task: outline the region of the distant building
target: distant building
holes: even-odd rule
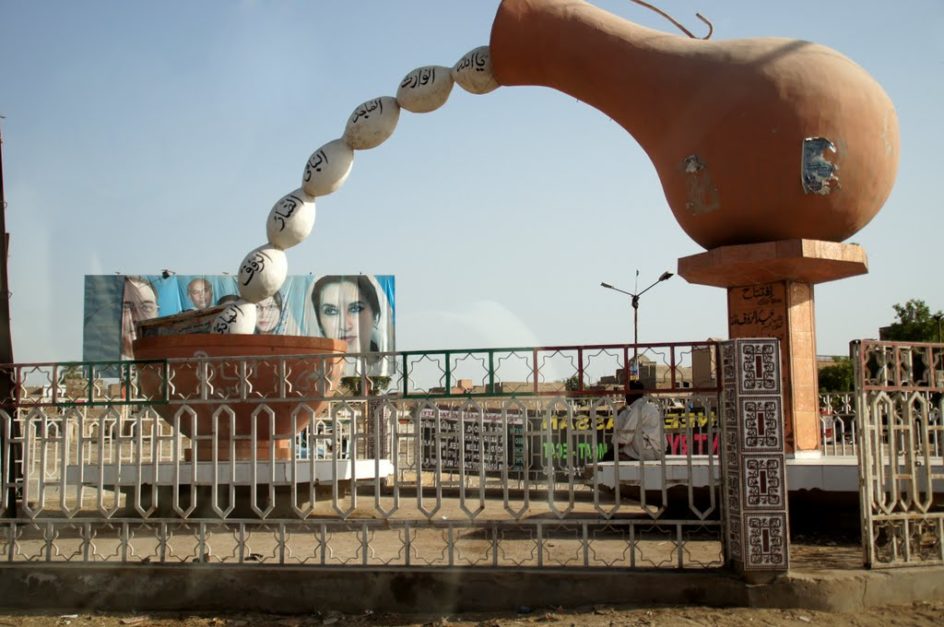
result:
[[[718,366],[717,359],[717,344],[723,340],[716,338],[708,338],[708,341],[717,343],[713,346],[706,346],[694,347],[692,353],[692,386],[698,388],[712,388],[718,386],[717,375]]]
[[[672,369],[670,364],[660,363],[645,355],[638,355],[638,379],[646,389],[666,389],[672,387]],[[611,387],[615,391],[622,391],[626,380],[626,368],[620,368],[615,371],[613,376],[607,376],[601,377],[595,389]],[[692,386],[692,367],[684,366],[675,366],[675,387],[687,388]],[[637,378],[632,376],[632,365],[630,371],[630,379]]]
[[[496,383],[490,391],[486,385],[475,385],[472,379],[460,379],[449,390],[449,395],[478,394],[508,394],[534,392],[534,383],[526,381],[506,381]],[[542,393],[553,392],[566,393],[566,383],[562,381],[555,382],[538,382],[537,391]],[[434,387],[427,390],[431,394],[446,394],[446,387]]]
[[[816,355],[816,361],[817,371],[819,371],[826,367],[831,366],[836,364],[836,362],[843,359],[848,357],[844,355]]]

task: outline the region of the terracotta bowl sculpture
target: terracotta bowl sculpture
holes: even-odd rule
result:
[[[493,24],[490,42],[492,72],[501,85],[539,85],[554,88],[590,104],[616,121],[638,141],[656,167],[670,208],[683,230],[704,248],[792,239],[843,241],[867,224],[886,201],[896,177],[899,154],[899,129],[894,105],[878,83],[860,66],[836,51],[811,42],[777,38],[705,41],[644,28],[579,0],[502,0]]]
[[[160,363],[139,364],[137,371],[140,390],[160,416],[173,425],[178,424],[181,433],[191,439],[192,447],[188,459],[213,460],[214,449],[219,460],[248,460],[253,458],[253,433],[255,429],[255,459],[290,459],[294,438],[327,403],[327,399],[337,388],[343,369],[342,355],[346,350],[346,342],[313,337],[225,334],[187,334],[144,337],[133,342],[136,361],[156,360]]]

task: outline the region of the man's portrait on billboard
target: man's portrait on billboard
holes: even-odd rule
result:
[[[199,277],[191,280],[188,285],[187,292],[190,301],[195,309],[204,309],[214,304],[213,285],[205,278]]]
[[[135,338],[135,323],[157,317],[159,313],[159,309],[156,291],[153,286],[146,278],[138,276],[125,276],[122,303],[121,336],[121,359],[133,359],[133,352],[132,345]]]

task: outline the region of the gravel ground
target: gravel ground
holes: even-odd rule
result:
[[[253,625],[296,627],[323,625],[432,626],[495,627],[537,625],[569,625],[599,627],[614,625],[677,626],[707,625],[744,626],[769,625],[773,626],[814,625],[874,627],[896,625],[940,625],[944,614],[944,601],[916,603],[908,606],[890,606],[874,608],[858,613],[830,613],[817,611],[737,608],[723,609],[703,607],[654,607],[650,608],[605,606],[567,610],[551,608],[520,608],[516,613],[500,613],[435,616],[383,614],[367,612],[359,615],[347,615],[333,612],[298,616],[285,616],[247,613],[223,614],[152,613],[146,615],[99,613],[62,614],[58,613],[0,613],[0,627],[13,626],[70,625],[74,627],[97,625],[112,627],[139,626],[212,627],[235,627]]]

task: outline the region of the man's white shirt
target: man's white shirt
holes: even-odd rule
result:
[[[648,460],[662,459],[664,455],[665,444],[664,431],[664,418],[660,407],[647,396],[643,396],[621,410],[617,416],[612,439],[614,447],[620,452],[633,459]]]

